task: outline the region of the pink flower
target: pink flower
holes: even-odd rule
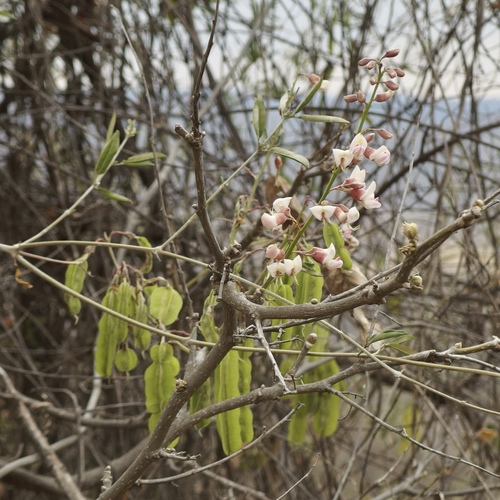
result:
[[[343,263],[340,257],[335,257],[336,251],[335,247],[332,242],[327,249],[323,249],[318,247],[314,247],[306,253],[310,256],[317,262],[329,269],[334,269],[342,267]]]
[[[336,207],[329,205],[325,205],[321,204],[310,208],[310,210],[314,217],[321,221],[329,221],[332,216],[335,213]]]
[[[385,164],[389,163],[391,154],[388,148],[384,145],[375,150],[369,155],[369,159],[374,162],[379,166],[385,165]]]
[[[281,231],[283,223],[287,220],[287,216],[283,213],[278,213],[270,214],[264,213],[261,217],[261,222],[265,228],[274,231]]]
[[[350,165],[354,157],[354,156],[350,151],[346,150],[336,149],[332,150],[335,163],[336,166],[341,169],[344,169]]]
[[[272,244],[267,247],[266,252],[266,257],[272,259],[281,260],[284,258],[285,254],[284,250],[280,249],[277,244]]]

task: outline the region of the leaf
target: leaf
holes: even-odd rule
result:
[[[143,274],[148,273],[152,270],[153,264],[153,254],[150,252],[145,252],[145,263],[141,266],[140,270]],[[151,244],[147,238],[143,236],[140,236],[136,238],[138,245],[145,248],[151,248]]]
[[[96,189],[104,196],[108,199],[122,203],[131,204],[135,203],[130,199],[122,195],[113,192],[101,187],[100,187]]]
[[[311,88],[304,98],[297,106],[295,110],[295,114],[302,110],[312,99],[321,87],[324,78],[320,78],[318,82],[314,85]]]
[[[95,176],[104,175],[110,167],[119,147],[119,131],[116,131],[109,140],[105,144],[97,162],[94,170]]]
[[[266,112],[265,108],[264,101],[261,95],[258,95],[255,100],[255,101],[252,113],[252,123],[258,140],[259,139],[266,135]]]
[[[270,150],[271,152],[291,159],[303,165],[308,168],[309,166],[309,161],[306,157],[286,149],[279,147],[272,147]]]
[[[150,299],[150,305],[149,310],[151,315],[153,316],[165,326],[172,324],[177,318],[179,313],[182,308],[183,302],[182,298],[178,292],[171,286],[165,287],[156,287],[151,294]]]
[[[390,339],[392,343],[398,343],[413,339],[413,336],[409,334],[404,330],[397,330],[389,329],[374,335],[369,338],[367,342],[367,346],[377,342]]]
[[[329,115],[311,115],[303,114],[299,116],[294,115],[294,119],[295,117],[304,121],[312,122],[327,123],[338,123],[347,125],[351,122],[343,118]]]
[[[155,153],[151,152],[146,152],[148,153],[144,153],[133,155],[122,161],[120,164],[129,167],[136,167],[153,166],[154,164]],[[155,158],[160,159],[166,158],[165,154],[157,152]]]
[[[116,122],[116,112],[113,112],[110,122],[108,126],[106,138],[106,142],[109,142],[111,139],[115,130]]]

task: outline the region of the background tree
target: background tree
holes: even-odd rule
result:
[[[216,9],[214,2],[81,2],[6,1],[1,19],[2,61],[0,77],[0,210],[1,322],[0,478],[4,498],[98,497],[105,466],[110,465],[115,487],[102,497],[111,498],[130,487],[124,475],[135,458],[142,457],[141,486],[127,490],[129,498],[245,496],[276,499],[289,490],[289,498],[402,498],[435,494],[467,498],[495,498],[498,487],[498,406],[496,402],[498,306],[498,208],[492,201],[484,212],[469,210],[477,199],[491,200],[498,188],[498,5],[494,2],[312,2],[294,1],[230,2],[221,5],[210,57],[204,62]],[[347,150],[359,126],[363,104],[345,102],[343,97],[361,90],[369,95],[371,73],[357,65],[364,56],[378,58],[394,47],[402,49],[393,64],[405,71],[395,98],[372,106],[366,126],[390,130],[391,163],[368,170],[383,204],[379,210],[362,212],[354,261],[365,276],[375,277],[403,260],[397,249],[409,243],[400,230],[403,220],[419,224],[419,251],[407,257],[409,269],[416,263],[424,284],[418,295],[399,288],[398,270],[379,278],[377,302],[394,286],[384,305],[366,311],[369,324],[407,340],[368,359],[352,341],[363,344],[359,318],[347,313],[363,292],[321,304],[330,320],[336,329],[327,336],[315,325],[339,369],[310,357],[300,367],[295,387],[309,394],[283,396],[285,389],[275,378],[269,357],[262,351],[236,358],[252,368],[252,383],[240,395],[191,418],[183,404],[191,388],[175,391],[176,410],[166,410],[162,430],[179,439],[175,452],[161,452],[158,439],[147,449],[149,412],[145,411],[144,374],[160,354],[132,346],[139,365],[128,374],[113,367],[111,377],[95,375],[93,353],[103,311],[83,302],[77,323],[50,277],[64,284],[69,263],[85,256],[89,267],[82,294],[100,305],[115,277],[151,268],[146,277],[163,277],[182,298],[183,309],[166,333],[206,343],[207,328],[198,319],[221,328],[217,349],[167,338],[182,371],[174,376],[193,385],[212,375],[221,359],[234,361],[233,334],[262,320],[266,338],[272,342],[273,310],[269,301],[253,309],[222,276],[230,260],[236,283],[248,291],[266,268],[264,253],[274,234],[264,230],[259,218],[278,196],[295,196],[291,212],[303,223],[306,217],[292,211],[322,197],[333,167],[331,149]],[[307,158],[308,167],[258,146],[252,123],[255,97],[261,95],[268,133],[280,122],[280,99],[296,80],[294,108],[312,86],[302,74],[314,74],[330,81],[330,87],[310,100],[303,113],[346,118],[352,125],[288,119],[275,145]],[[204,420],[231,406],[251,407],[255,437],[272,428],[243,453],[187,480],[174,476],[222,459],[228,451],[214,423],[200,429]],[[98,186],[115,194],[92,189],[73,214],[64,214],[94,181],[109,129],[128,139],[116,160],[121,163],[134,154],[153,151],[146,167],[112,166]],[[323,239],[320,223],[310,225],[309,242],[319,246]],[[322,417],[340,429],[323,438],[317,424]],[[305,422],[304,441],[293,443],[290,427]],[[210,351],[205,371],[191,368],[196,356]],[[298,355],[274,354],[283,372]],[[284,318],[311,318],[307,304]],[[160,345],[159,325],[151,320],[152,344]],[[215,282],[220,305],[205,302]],[[314,386],[308,374],[328,367]],[[194,112],[194,142],[186,136]],[[202,160],[197,134],[205,130]],[[481,219],[466,230],[450,236],[477,217]],[[337,401],[328,411],[317,402]],[[236,242],[242,247],[238,255],[229,254]],[[149,484],[147,480],[169,478],[167,482]],[[290,415],[299,401],[307,406]],[[130,199],[132,204],[120,203],[117,195]],[[87,255],[83,243],[95,244]],[[403,427],[414,443],[402,437]],[[211,199],[206,211],[204,193]]]

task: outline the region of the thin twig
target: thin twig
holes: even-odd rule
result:
[[[52,469],[59,485],[69,498],[76,500],[85,500],[85,497],[76,484],[64,465],[59,459],[44,435],[40,430],[27,407],[20,399],[18,401],[20,417],[35,445]],[[15,398],[17,391],[4,369],[0,366],[0,375],[3,379],[8,390]]]

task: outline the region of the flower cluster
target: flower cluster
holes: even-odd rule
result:
[[[292,276],[296,276],[302,269],[302,260],[299,254],[293,259],[284,259],[285,254],[283,250],[279,248],[276,244],[270,244],[266,250],[266,257],[267,257],[275,261],[268,265],[267,269],[269,273],[273,278],[285,275]]]
[[[346,102],[364,104],[365,110],[362,115],[359,131],[354,137],[347,149],[333,149],[332,154],[335,165],[334,176],[344,171],[350,166],[354,167],[347,178],[341,184],[330,189],[345,192],[357,205],[350,208],[342,204],[333,204],[322,197],[322,201],[309,209],[313,216],[303,225],[307,226],[313,217],[324,224],[325,240],[331,241],[332,228],[328,225],[339,223],[340,229],[333,230],[335,244],[331,244],[325,249],[316,247],[304,252],[296,250],[297,256],[293,259],[285,258],[286,253],[275,244],[270,245],[266,250],[266,257],[274,261],[266,267],[270,275],[274,278],[286,275],[295,277],[302,269],[301,255],[308,256],[321,265],[323,269],[331,270],[352,265],[344,247],[344,242],[357,241],[352,234],[355,229],[352,225],[360,218],[359,207],[369,210],[381,208],[379,198],[375,196],[376,184],[373,180],[368,186],[365,181],[366,171],[358,166],[365,158],[379,166],[387,165],[391,159],[391,152],[385,144],[377,148],[369,145],[377,135],[384,140],[391,139],[392,133],[382,128],[362,128],[372,103],[388,101],[400,87],[393,79],[405,76],[404,71],[399,68],[385,66],[383,60],[396,57],[399,53],[398,49],[387,51],[380,59],[366,58],[359,61],[359,66],[370,70],[377,69],[376,74],[370,78],[370,84],[374,86],[371,98],[367,99],[366,95],[360,91],[343,97]],[[284,223],[291,220],[299,227],[298,223],[292,216],[289,207],[292,197],[275,199],[271,212],[261,215],[261,222],[266,229],[273,231],[281,231]],[[318,75],[301,73],[313,85],[317,85],[321,79]],[[323,79],[320,91],[328,88],[329,82]],[[290,98],[290,91],[286,94],[288,104]],[[275,165],[277,169],[281,167],[281,161]],[[344,241],[337,241],[335,237],[342,237]],[[338,222],[332,223],[332,217],[336,218]],[[304,227],[298,235],[302,236]],[[319,119],[315,120],[310,121],[325,121]],[[342,247],[338,250],[335,245]],[[381,86],[383,91],[379,92]]]

